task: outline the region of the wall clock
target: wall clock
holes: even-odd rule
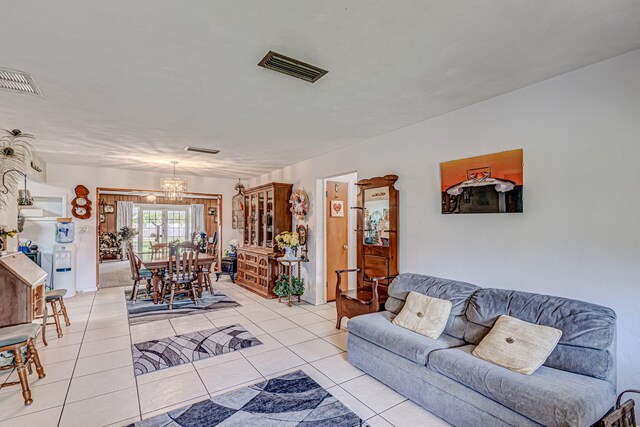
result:
[[[104,207],[104,213],[107,214],[113,214],[115,210],[114,205],[110,204],[105,204]]]
[[[72,206],[72,215],[79,219],[87,219],[91,217],[92,204],[88,197],[89,191],[86,187],[82,185],[78,185],[74,189],[76,196],[71,202]]]

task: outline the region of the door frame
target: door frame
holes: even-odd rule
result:
[[[336,274],[333,272],[327,272],[326,259],[326,233],[327,205],[326,201],[327,181],[342,181],[348,183],[348,199],[346,204],[348,219],[348,243],[349,247],[348,258],[348,269],[356,268],[357,262],[356,242],[357,214],[356,210],[350,208],[357,203],[357,170],[325,177],[317,179],[317,184],[318,194],[315,206],[322,207],[322,214],[318,216],[318,221],[317,228],[322,231],[317,233],[316,246],[316,253],[323,255],[316,257],[316,281],[320,286],[316,288],[316,304],[327,304],[327,283],[329,274]],[[357,285],[357,277],[355,273],[349,273],[348,286],[349,289],[355,289]]]
[[[100,217],[100,207],[99,203],[100,197],[100,192],[134,192],[159,193],[163,192],[160,190],[155,190],[131,188],[96,187],[96,195],[93,215],[94,215],[96,224],[95,231],[96,235],[95,244],[95,257],[96,279],[96,290],[100,289],[99,253]],[[218,214],[217,212],[218,220],[218,259],[220,262],[222,246],[223,214],[223,195],[218,193],[185,192],[184,195],[190,197],[196,198],[200,197],[215,198],[218,200]]]

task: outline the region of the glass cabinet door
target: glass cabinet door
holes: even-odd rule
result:
[[[265,215],[265,192],[258,192],[258,198],[257,205],[258,203],[257,228],[257,246],[264,246],[265,240],[264,223],[265,223],[264,219]]]
[[[258,223],[257,194],[251,194],[250,199],[251,197],[251,226],[250,239],[251,245],[256,246],[258,241],[258,236],[257,229]]]
[[[245,196],[244,201],[244,237],[243,235],[244,244],[247,245],[249,244],[250,222],[250,201],[249,196]]]
[[[273,223],[273,190],[266,191],[265,218],[265,244],[267,248],[271,248],[274,246]]]

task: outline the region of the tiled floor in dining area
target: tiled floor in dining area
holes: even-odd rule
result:
[[[71,326],[64,328],[64,338],[57,338],[54,326],[47,329],[49,346],[45,348],[38,337],[39,351],[47,376],[40,381],[35,373],[29,376],[33,399],[33,405],[24,406],[19,385],[0,389],[0,427],[17,426],[121,426],[232,390],[295,370],[300,368],[372,426],[439,426],[447,424],[348,363],[346,359],[347,331],[335,329],[336,312],[334,304],[315,306],[305,303],[289,307],[274,300],[266,300],[226,281],[214,283],[221,291],[237,300],[242,307],[129,326],[123,288],[109,288],[93,293],[81,294],[65,301],[70,315]],[[262,345],[135,377],[133,372],[131,344],[235,323],[241,324],[261,341]],[[7,376],[0,376],[1,383]]]

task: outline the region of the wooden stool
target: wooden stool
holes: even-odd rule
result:
[[[29,405],[33,402],[30,389],[29,390],[27,371],[32,372],[32,368],[31,363],[35,364],[37,373],[39,378],[45,378],[45,373],[39,359],[34,340],[40,326],[33,323],[27,323],[18,325],[0,328],[0,353],[6,359],[13,358],[13,361],[7,365],[0,367],[0,371],[16,367],[19,381],[9,382],[0,384],[0,389],[7,386],[21,384],[25,405]]]
[[[56,327],[57,335],[60,339],[63,335],[59,315],[62,314],[65,320],[66,327],[70,325],[70,323],[63,298],[67,291],[66,289],[57,289],[46,291],[45,297],[46,303],[50,304]],[[47,306],[46,306],[43,314],[42,335],[43,344],[48,345],[46,339],[46,330],[48,314]]]

